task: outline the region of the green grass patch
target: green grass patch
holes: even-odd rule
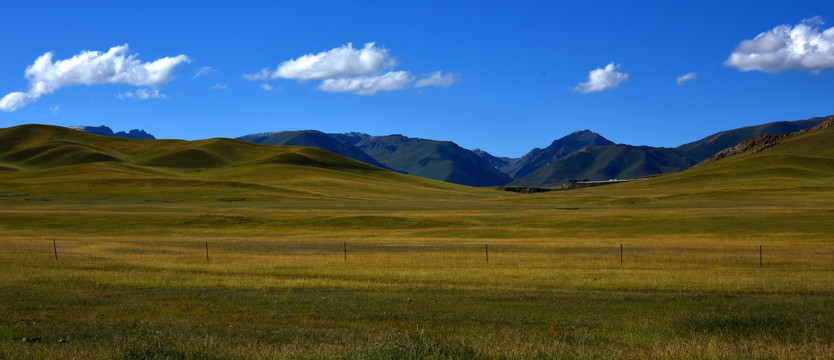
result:
[[[0,171],[0,358],[183,359],[272,358],[323,359],[460,358],[834,358],[834,245],[830,236],[834,170],[829,168],[829,132],[809,142],[788,142],[760,153],[710,164],[682,173],[598,188],[531,194],[463,187],[370,168],[322,151],[295,147],[271,147],[220,139],[196,142],[101,139],[45,127],[19,127],[0,131],[3,165],[16,171]],[[85,153],[109,155],[120,161],[87,161]],[[54,149],[77,149],[66,157]]]

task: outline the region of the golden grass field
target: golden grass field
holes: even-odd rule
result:
[[[828,150],[834,132],[825,130],[796,137],[762,153],[742,155],[675,174],[606,187],[528,195],[451,185],[368,168],[312,149],[259,146],[222,140],[169,143],[164,154],[149,154],[155,143],[101,138],[39,129],[39,141],[24,142],[33,135],[5,129],[0,137],[18,136],[17,146],[0,149],[0,210],[0,358],[209,359],[248,358],[834,358],[834,221],[834,150]],[[91,154],[106,153],[120,161],[69,161],[61,155],[43,159],[53,146],[83,148]],[[171,167],[182,147],[196,148],[207,161],[197,168]],[[229,146],[239,149],[236,160],[223,160]]]

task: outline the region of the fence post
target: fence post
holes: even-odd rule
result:
[[[760,263],[760,268],[764,267],[763,266],[763,258],[762,249],[762,245],[759,246]]]
[[[344,262],[346,262],[347,258],[347,246],[345,241],[344,243]]]
[[[620,265],[624,264],[623,263],[623,244],[620,244]]]
[[[487,265],[489,263],[489,259],[488,244],[485,244],[485,251],[486,261]]]
[[[56,261],[58,260],[57,251],[57,247],[55,239],[53,239],[53,244],[54,256]]]
[[[209,256],[209,250],[207,241],[205,242],[206,256],[206,261],[208,262],[210,261]]]

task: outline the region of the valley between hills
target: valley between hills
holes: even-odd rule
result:
[[[241,136],[236,139],[260,144],[316,147],[375,166],[407,174],[469,186],[494,186],[557,187],[571,180],[606,181],[610,179],[627,179],[683,171],[724,149],[731,147],[746,139],[766,134],[779,135],[813,127],[824,121],[827,117],[818,117],[805,120],[782,121],[723,131],[675,148],[669,148],[616,144],[598,134],[588,130],[577,131],[556,140],[544,148],[535,148],[520,158],[497,157],[479,149],[467,150],[452,142],[407,137],[402,135],[373,136],[362,133],[328,134],[315,130],[279,131]],[[76,129],[102,135],[146,139],[154,137],[140,130],[116,133],[106,127],[80,126]]]
[[[250,139],[162,140],[123,138],[40,124],[0,129],[0,309],[0,358],[111,359],[341,358],[364,359],[479,358],[834,358],[834,244],[831,239],[834,187],[833,117],[730,130],[674,149],[660,149],[611,144],[592,132],[576,132],[520,159],[492,158],[474,150],[459,158],[503,174],[505,183],[467,186],[451,181],[486,177],[433,164],[453,164],[454,144],[401,137],[373,137],[362,134],[322,135],[315,132],[261,134]],[[625,178],[645,175],[650,170],[659,175],[610,186],[532,194],[497,191],[495,185],[557,186],[564,178]],[[324,140],[335,146],[352,145],[378,164],[361,161],[324,147]],[[322,146],[295,146],[290,139],[317,139]],[[747,142],[743,141],[766,133],[785,134]],[[703,162],[722,150],[734,147],[721,157]]]

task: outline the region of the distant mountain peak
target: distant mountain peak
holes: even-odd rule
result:
[[[614,143],[595,132],[588,130],[579,130],[553,141],[549,146],[543,149],[536,147],[519,159],[515,159],[511,161],[507,161],[505,166],[498,168],[503,172],[508,174],[514,179],[518,179],[527,175],[559,159],[590,145],[601,146],[614,145]]]
[[[135,139],[155,139],[155,137],[143,130],[133,129],[128,132],[120,131],[114,133],[111,128],[104,125],[98,126],[89,126],[77,125],[68,127],[68,128],[89,133],[106,136],[115,137]]]
[[[568,136],[572,135],[583,134],[591,133],[592,134],[596,134],[596,133],[592,131],[587,129],[582,129],[584,130],[579,130],[575,131],[568,135]]]
[[[571,140],[574,139],[584,141],[592,141],[597,143],[593,145],[611,145],[615,144],[598,133],[585,129],[587,130],[579,130],[567,135],[556,141],[562,140],[561,141]]]
[[[293,131],[276,131],[242,136],[237,138],[239,140],[270,145],[285,145],[315,147],[322,149],[378,167],[386,168],[383,164],[377,161],[356,147],[352,141],[345,141],[338,139],[331,135],[317,130],[295,130]],[[355,135],[354,137],[361,139],[361,135]]]

